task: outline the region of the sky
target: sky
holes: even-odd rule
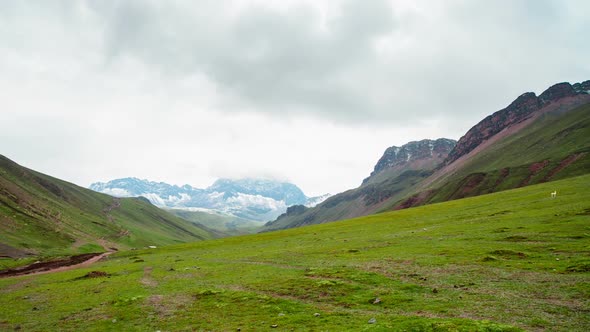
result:
[[[590,79],[590,1],[501,0],[495,1],[473,0],[426,1],[402,0],[302,0],[152,1],[146,0],[64,1],[0,1],[0,153],[22,165],[85,187],[95,182],[131,176],[154,181],[205,188],[219,178],[262,177],[295,183],[309,196],[339,192],[360,186],[387,147],[421,139],[458,138],[484,117],[504,107],[525,91],[540,92],[557,82],[580,82]]]

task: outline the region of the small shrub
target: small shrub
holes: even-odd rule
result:
[[[500,256],[506,258],[512,258],[510,257],[517,258],[524,258],[528,256],[524,253],[506,249],[501,249],[490,252],[490,254]]]
[[[518,235],[514,235],[516,236],[510,236],[505,238],[506,241],[510,241],[515,242],[525,241],[529,239],[528,238],[524,236]]]
[[[590,263],[581,263],[579,264],[570,266],[566,268],[566,272],[574,273],[577,272],[590,272]]]

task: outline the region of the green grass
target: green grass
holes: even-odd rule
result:
[[[588,331],[590,325],[590,175],[493,194],[321,225],[143,250],[120,252],[89,268],[45,275],[0,279],[0,330],[11,330],[17,327],[27,331],[63,330],[174,331],[250,331],[268,330],[291,331],[517,331],[521,330]],[[111,276],[100,278],[79,278],[93,270],[106,271]],[[551,200],[549,192],[558,189],[558,197]]]
[[[25,168],[0,155],[0,256],[7,255],[13,257],[27,253],[41,257],[88,252],[92,250],[103,251],[109,247],[116,247],[121,249],[151,245],[165,245],[212,238],[213,234],[201,226],[171,215],[142,200],[133,198],[116,199]]]

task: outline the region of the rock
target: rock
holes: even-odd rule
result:
[[[151,249],[155,249],[158,247],[151,245],[147,247]]]
[[[369,177],[363,180],[363,184],[367,183],[372,177],[383,171],[391,168],[407,166],[414,163],[423,164],[429,160],[433,160],[430,164],[436,165],[444,160],[455,146],[456,141],[450,139],[442,138],[435,140],[431,140],[427,139],[419,141],[415,141],[405,144],[400,147],[394,146],[387,148],[383,155],[378,161]]]
[[[576,95],[576,92],[572,86],[568,83],[559,83],[552,86],[543,92],[538,98],[544,103],[555,101],[562,98],[574,96]]]
[[[279,313],[278,316],[281,317],[286,315],[283,313]]]
[[[376,318],[372,317],[374,318],[371,318],[368,322],[368,324],[375,324],[377,322]]]
[[[279,326],[277,324],[273,324],[272,326],[271,324],[271,328],[276,328]]]
[[[379,298],[375,298],[373,302],[371,303],[376,304],[377,304],[381,303],[381,299]]]
[[[317,313],[317,312],[313,314],[315,317],[319,317],[320,315],[320,313]]]

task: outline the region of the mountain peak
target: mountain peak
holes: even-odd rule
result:
[[[363,181],[364,184],[372,177],[388,169],[409,166],[412,164],[420,164],[429,163],[433,160],[443,161],[456,143],[453,139],[440,138],[435,140],[425,139],[424,140],[408,142],[400,147],[394,146],[387,148],[383,155],[376,164],[373,171],[368,178]],[[419,167],[423,165],[411,165]]]
[[[566,82],[558,83],[546,89],[538,98],[534,92],[528,92],[521,95],[505,108],[494,113],[485,118],[473,127],[459,140],[442,165],[449,165],[462,156],[467,154],[473,150],[482,143],[506,128],[519,123],[529,118],[534,114],[550,104],[561,102],[565,98],[571,98],[586,99],[590,93],[590,81],[586,81],[581,83],[571,84]]]
[[[156,206],[181,209],[189,209],[198,208],[212,210],[224,214],[236,216],[246,220],[266,221],[274,218],[281,213],[285,211],[288,206],[299,204],[313,206],[325,200],[328,196],[324,196],[308,198],[299,187],[294,184],[267,179],[248,178],[240,179],[234,179],[222,178],[215,181],[212,185],[205,189],[195,188],[187,184],[182,186],[171,185],[163,182],[155,182],[133,178],[122,178],[103,183],[94,183],[90,186],[92,190],[120,197],[132,197],[143,196]]]

